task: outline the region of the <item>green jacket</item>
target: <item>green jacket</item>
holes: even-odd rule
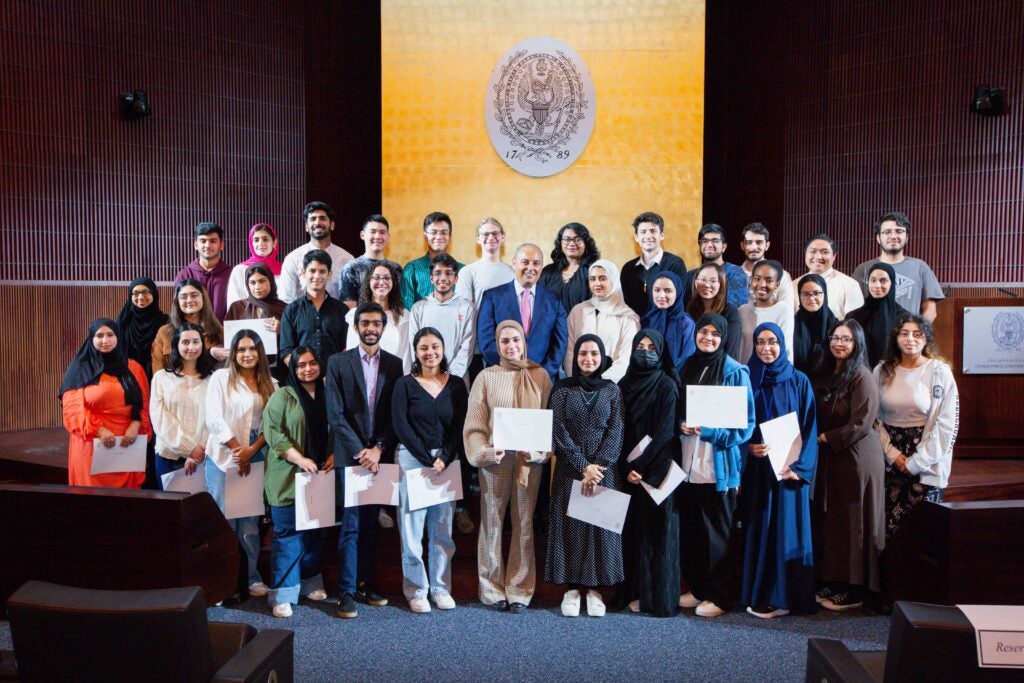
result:
[[[291,447],[302,453],[306,438],[306,418],[294,389],[289,386],[278,389],[267,402],[262,419],[263,434],[267,442],[268,452],[265,468],[264,487],[267,500],[270,505],[277,507],[293,505],[295,501],[295,474],[302,470],[284,459],[284,455]]]

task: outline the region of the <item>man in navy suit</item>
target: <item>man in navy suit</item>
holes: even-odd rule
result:
[[[354,323],[360,342],[355,348],[333,354],[328,360],[325,390],[329,423],[334,439],[334,450],[341,491],[344,487],[344,467],[361,465],[372,472],[377,473],[381,461],[391,459],[398,442],[391,424],[391,397],[394,385],[403,375],[402,359],[379,349],[379,341],[388,319],[379,304],[370,302],[359,305],[354,314]],[[357,617],[356,600],[375,606],[387,605],[387,600],[375,592],[373,585],[373,567],[376,557],[376,532],[379,506],[367,505],[345,508],[339,506],[338,515],[341,525],[338,542],[339,568],[339,599],[335,614],[343,618]]]
[[[512,282],[489,289],[484,294],[481,302],[477,325],[478,346],[486,366],[497,365],[500,361],[495,339],[495,330],[498,323],[507,320],[514,320],[522,325],[526,335],[528,359],[545,368],[554,382],[557,378],[567,347],[567,313],[558,297],[549,290],[537,284],[543,264],[543,255],[539,246],[527,242],[517,248],[512,262],[515,278]]]

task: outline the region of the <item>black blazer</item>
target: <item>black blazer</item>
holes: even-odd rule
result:
[[[379,441],[384,444],[383,459],[392,460],[397,441],[391,422],[391,404],[394,385],[403,375],[403,364],[400,358],[382,350],[377,350],[381,357],[377,385],[377,394],[373,434],[369,433],[367,395],[359,345],[354,348],[333,354],[329,357],[325,379],[328,420],[334,436],[334,452],[339,467],[351,465],[351,458],[364,448],[371,448]]]

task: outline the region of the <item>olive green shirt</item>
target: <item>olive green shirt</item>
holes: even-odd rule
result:
[[[268,449],[264,478],[264,487],[267,500],[271,506],[279,507],[293,505],[295,501],[295,475],[300,472],[300,468],[287,461],[284,456],[289,449],[293,448],[302,453],[306,438],[306,418],[294,389],[289,386],[280,388],[271,396],[264,410],[262,426]]]

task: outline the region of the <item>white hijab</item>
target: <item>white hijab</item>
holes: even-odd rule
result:
[[[639,323],[639,316],[630,308],[624,302],[621,290],[621,282],[618,267],[610,261],[605,259],[599,259],[590,265],[588,271],[588,281],[595,268],[601,268],[606,272],[612,285],[611,291],[603,297],[592,296],[588,301],[593,307],[605,314],[616,316],[625,316],[635,318]]]

